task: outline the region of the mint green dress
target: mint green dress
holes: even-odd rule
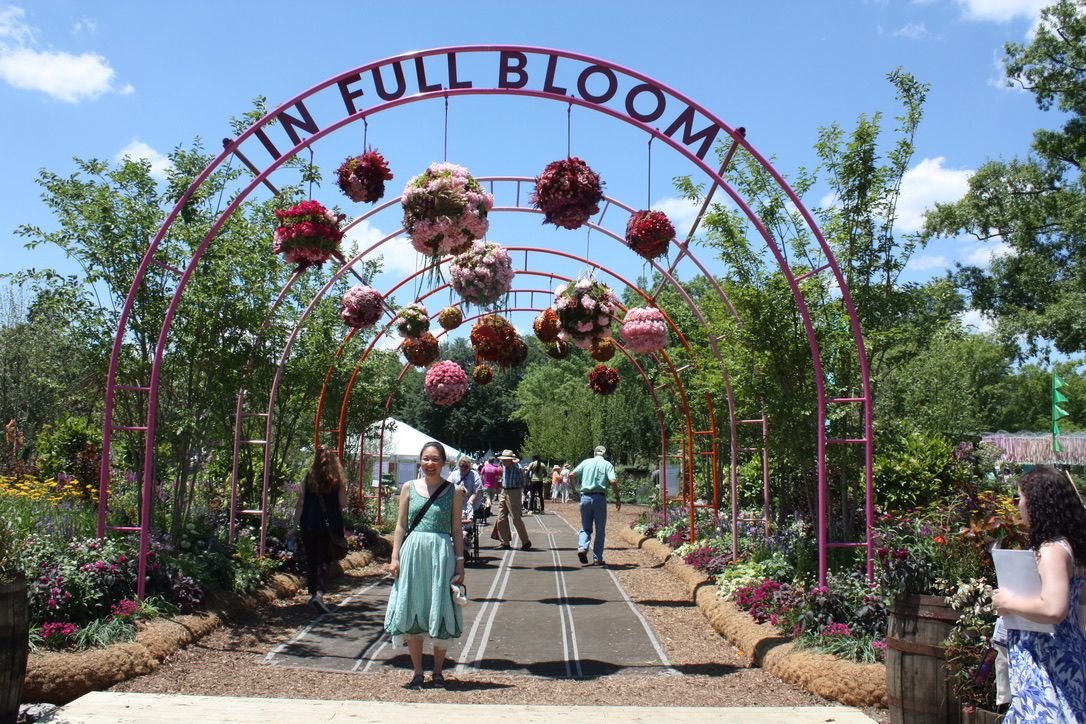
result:
[[[451,539],[454,486],[450,486],[428,509],[419,523],[402,544],[399,552],[400,572],[391,590],[385,620],[385,629],[392,637],[394,646],[402,646],[408,637],[429,637],[433,639],[459,638],[462,631],[462,616],[460,608],[454,604],[451,595],[451,581],[455,573],[455,550]],[[419,494],[412,481],[407,518],[410,523],[428,498]]]

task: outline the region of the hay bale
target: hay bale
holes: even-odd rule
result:
[[[117,683],[150,672],[158,664],[146,647],[137,643],[123,643],[104,648],[76,653],[60,653],[32,654],[28,661],[26,677],[24,681],[23,700],[27,702],[40,702],[63,705],[91,691],[105,689]]]

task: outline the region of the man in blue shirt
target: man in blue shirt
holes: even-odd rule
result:
[[[522,495],[525,482],[524,471],[517,465],[518,459],[511,449],[505,449],[498,458],[502,465],[502,491],[499,503],[499,510],[496,528],[500,542],[499,549],[505,550],[511,548],[511,534],[509,520],[510,516],[522,543],[522,550],[530,550],[532,546],[522,519]]]
[[[586,459],[576,466],[571,475],[580,494],[580,509],[582,525],[578,539],[578,558],[582,564],[588,564],[588,551],[590,540],[592,543],[593,565],[604,565],[603,554],[605,542],[607,513],[606,500],[607,488],[609,484],[615,496],[616,512],[622,509],[614,466],[605,457],[606,449],[603,445],[595,447],[593,457]]]

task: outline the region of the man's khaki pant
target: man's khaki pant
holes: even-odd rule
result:
[[[520,538],[521,545],[530,542],[526,529],[522,520],[522,489],[503,489],[499,501],[499,510],[496,525],[499,538],[503,545],[510,545],[511,537],[509,518],[512,517],[513,524]]]

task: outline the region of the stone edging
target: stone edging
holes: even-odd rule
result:
[[[709,577],[672,554],[672,549],[654,538],[647,538],[630,528],[622,528],[621,535],[625,542],[642,550],[659,562],[685,585],[688,593],[714,629],[739,649],[749,666],[759,666],[787,682],[801,686],[813,694],[851,706],[887,708],[885,664],[861,664],[840,659],[829,655],[796,648],[789,638],[772,625],[757,623],[748,615],[720,596]]]
[[[207,611],[150,621],[138,631],[134,642],[116,644],[103,648],[71,653],[57,652],[31,653],[28,659],[22,697],[23,702],[65,704],[91,691],[104,690],[115,684],[151,672],[160,662],[180,649],[208,634],[227,620],[241,617],[262,605],[293,596],[306,585],[304,576],[279,572],[272,576],[263,587],[250,594],[221,594],[210,600]],[[351,552],[343,561],[333,563],[328,578],[340,576],[344,571],[369,565],[376,558],[371,550]]]

